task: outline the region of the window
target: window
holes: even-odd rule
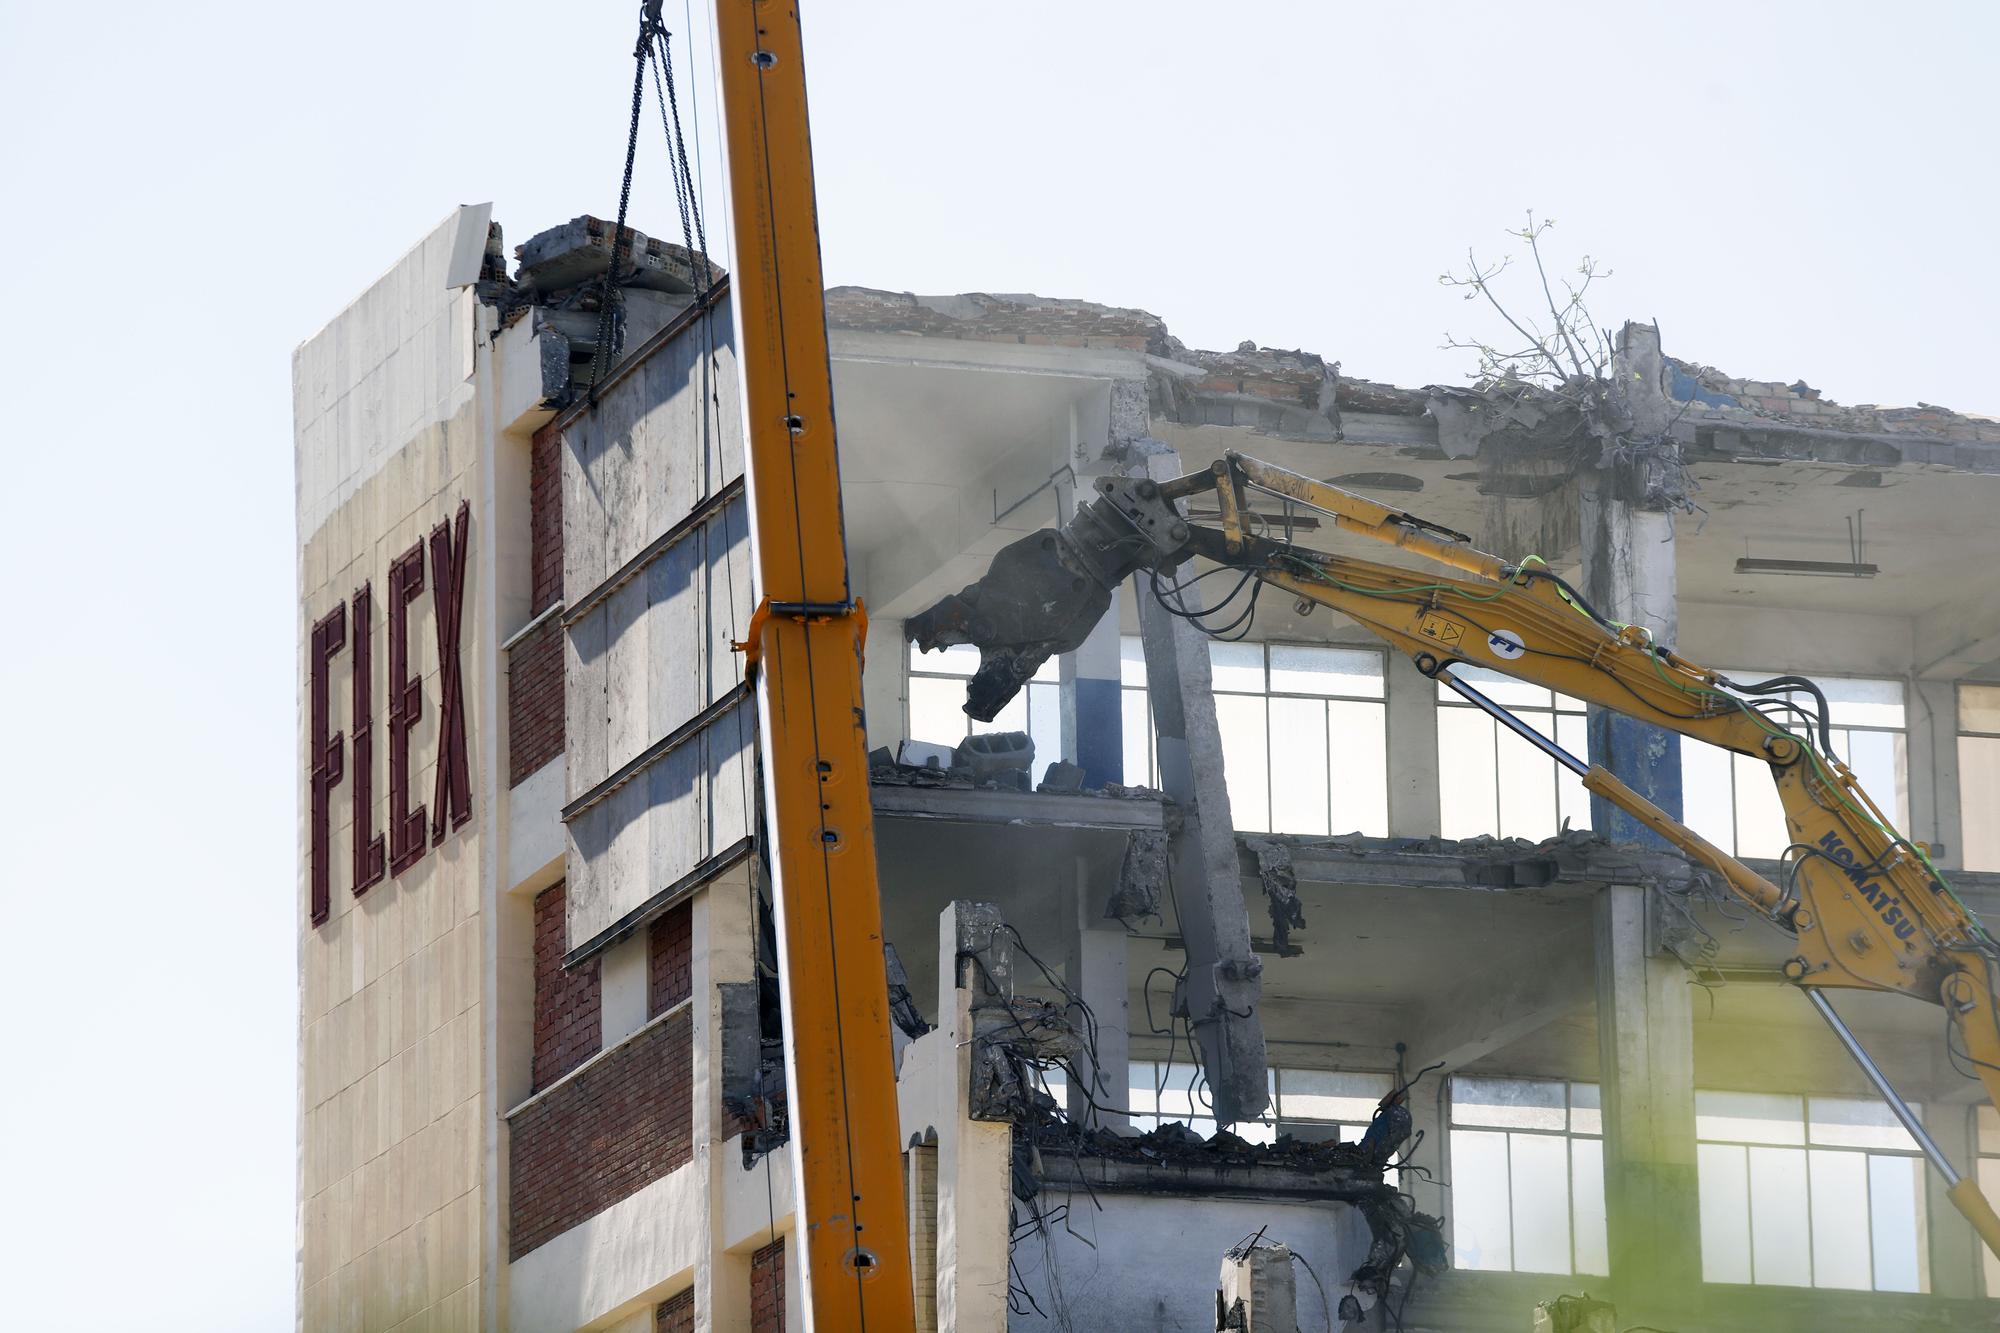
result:
[[[909,646],[908,704],[909,738],[954,746],[971,734],[1016,731],[1028,733],[1035,745],[1033,780],[1039,784],[1050,764],[1062,757],[1058,666],[1055,657],[1047,660],[1026,685],[990,723],[978,723],[963,712],[966,680],[979,668],[980,652],[974,645],[956,645],[939,652],[924,653],[913,644]]]
[[[1486,834],[1539,840],[1559,833],[1565,821],[1572,828],[1590,827],[1589,800],[1581,779],[1440,682],[1437,715],[1441,834],[1456,839]],[[1461,664],[1452,667],[1453,674],[1574,755],[1585,758],[1588,750],[1584,702],[1496,672]]]
[[[1272,1068],[1268,1074],[1272,1107],[1259,1122],[1233,1126],[1233,1131],[1250,1142],[1273,1143],[1280,1132],[1311,1141],[1357,1142],[1368,1127],[1379,1101],[1391,1091],[1395,1080],[1387,1073]],[[1199,1075],[1190,1064],[1161,1061],[1131,1061],[1129,1100],[1135,1130],[1148,1131],[1167,1121],[1181,1121],[1206,1139],[1217,1129]]]
[[[1766,763],[1685,737],[1681,739],[1684,822],[1725,851],[1742,857],[1779,858],[1790,843],[1781,805]],[[1905,701],[1902,682],[1890,679],[1815,677],[1828,699],[1833,746],[1870,796],[1900,828],[1908,823]],[[1817,717],[1817,703],[1808,692],[1790,692],[1782,696]],[[1750,670],[1722,672],[1737,681],[1756,682],[1780,673]],[[1791,729],[1803,729],[1804,720],[1789,714]]]
[[[1981,1191],[1991,1200],[2000,1189],[2000,1115],[1990,1105],[1980,1105],[1976,1110],[1977,1179]],[[2000,1259],[1982,1244],[1980,1248],[1985,1293],[1990,1298],[2000,1298]]]
[[[1703,1277],[1710,1282],[1916,1292],[1928,1290],[1922,1159],[1916,1146],[1885,1105],[1871,1099],[1696,1091],[1696,1115]]]
[[[1382,836],[1387,834],[1386,700],[1383,655],[1379,650],[1210,641],[1210,662],[1233,821],[1238,830],[1322,835],[1353,832]],[[1121,645],[1126,781],[1159,784],[1158,762],[1147,696],[1144,657],[1137,637],[1127,637]]]
[[[1958,688],[1958,744],[1963,864],[1969,870],[2000,870],[2000,685],[1961,684]]]
[[[1454,1267],[1462,1269],[1597,1275],[1608,1275],[1601,1118],[1598,1085],[1536,1080],[1456,1076],[1451,1079],[1450,1173]]]

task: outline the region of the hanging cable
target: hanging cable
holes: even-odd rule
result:
[[[628,138],[616,217],[610,266],[600,282],[600,314],[592,377],[588,398],[594,408],[598,399],[598,389],[610,365],[610,347],[614,326],[614,291],[626,251],[626,225],[644,93],[647,56],[651,48],[652,26],[657,23],[660,0],[647,0],[642,4],[639,36],[634,49],[635,67]]]

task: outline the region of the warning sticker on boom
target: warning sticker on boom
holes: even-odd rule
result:
[[[1421,618],[1418,628],[1419,636],[1442,645],[1454,646],[1460,643],[1467,629],[1463,623],[1436,612],[1428,612]]]

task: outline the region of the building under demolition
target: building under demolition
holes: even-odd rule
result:
[[[2000,595],[1994,592],[2000,422],[1936,408],[1842,407],[1805,385],[1731,379],[1628,325],[1616,347],[1623,392],[1678,448],[1657,496],[1615,499],[1577,414],[1523,386],[1395,388],[1305,351],[1187,349],[1156,315],[1073,300],[828,292],[849,552],[867,612],[866,709],[920,1328],[1526,1330],[1537,1305],[1588,1291],[1704,1329],[1992,1328],[2000,1277],[1905,1133],[1780,971],[1787,942],[1536,749],[1357,628],[1302,602],[1131,579],[1089,637],[1037,667],[990,725],[962,711],[978,650],[919,651],[908,635],[1014,540],[1069,521],[1105,479],[1172,478],[1238,452],[1410,509],[1512,559],[1536,556],[1694,660],[1747,675],[1811,675],[1831,703],[1832,744],[1982,914],[2000,906]],[[508,251],[486,207],[461,207],[296,354],[302,801],[299,1275],[305,1329],[768,1330],[799,1326],[794,1207],[770,896],[760,857],[757,719],[741,656],[754,596],[728,278],[682,247],[635,237],[633,274],[603,307],[613,228],[581,218]],[[1636,733],[1549,689],[1481,675],[1480,686],[1567,749],[1600,758],[1723,849],[1778,877],[1789,839],[1761,766],[1699,743]],[[1841,1010],[1950,1156],[2000,1186],[2000,1125],[1926,1004],[1859,993]],[[1329,551],[1351,538],[1276,502],[1249,521]],[[1190,596],[1240,622],[1211,637],[1171,605]]]

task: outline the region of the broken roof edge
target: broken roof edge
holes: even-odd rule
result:
[[[1519,381],[1407,387],[1343,375],[1340,362],[1307,350],[1264,347],[1247,340],[1228,353],[1192,348],[1173,335],[1162,317],[1141,309],[1032,294],[975,292],[931,296],[844,284],[827,290],[828,326],[853,331],[1051,346],[1118,348],[1144,354],[1153,373],[1151,401],[1155,415],[1180,424],[1247,426],[1260,434],[1334,443],[1345,438],[1341,413],[1436,419],[1440,404],[1482,401],[1519,408],[1521,398],[1546,399],[1549,411],[1564,407],[1561,397]],[[1923,444],[1906,461],[1981,471],[1994,470],[1994,463],[1935,446],[2000,445],[2000,419],[1921,403],[1914,407],[1834,404],[1801,380],[1790,385],[1733,378],[1692,360],[1662,355],[1661,395],[1678,411],[1674,434],[1692,444],[1702,428],[1864,437],[1896,445]]]

